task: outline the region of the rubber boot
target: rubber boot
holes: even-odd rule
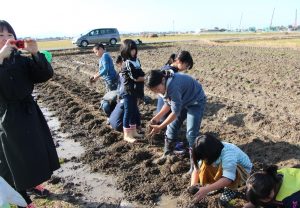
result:
[[[144,136],[142,134],[138,134],[137,130],[136,125],[130,125],[130,127],[132,131],[132,136],[136,138],[141,138]]]
[[[137,140],[133,137],[132,133],[132,129],[130,128],[123,128],[124,136],[124,140],[130,143],[133,143]]]
[[[164,148],[164,152],[162,156],[154,161],[155,164],[160,164],[158,165],[164,164],[168,156],[172,154],[174,150],[176,144],[174,143],[177,143],[171,140],[166,137],[165,139]]]

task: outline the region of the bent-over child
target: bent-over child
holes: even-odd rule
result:
[[[252,168],[252,164],[247,154],[240,149],[240,148],[233,144],[225,142],[221,142],[213,133],[206,133],[197,138],[192,148],[192,155],[195,166],[191,179],[191,185],[201,184],[199,190],[195,195],[193,202],[197,202],[201,200],[210,192],[225,188],[220,198],[220,203],[225,204],[232,200],[236,196],[236,192],[233,190],[244,184],[249,176]]]
[[[280,207],[281,208],[300,208],[300,168],[282,168],[278,170],[277,166],[272,165],[261,171],[259,171],[251,175],[246,184],[247,188],[246,192],[246,196],[249,202],[243,208],[253,208],[259,206],[266,208]]]

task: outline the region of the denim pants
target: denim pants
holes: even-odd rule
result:
[[[187,127],[186,136],[187,140],[189,144],[189,147],[192,147],[197,136],[199,136],[199,132],[201,124],[202,119],[204,114],[204,111],[206,103],[206,98],[199,102],[195,102],[194,104],[187,106],[183,108],[179,116],[177,116],[176,120],[170,123],[167,127],[166,135],[169,140],[173,140],[175,142],[177,139],[178,131],[179,131],[182,124],[185,120],[187,120],[186,129]]]
[[[118,79],[113,79],[115,80],[105,80],[106,93],[110,91],[117,90],[118,84]]]
[[[137,97],[133,95],[128,95],[128,94],[123,96],[124,102],[124,108],[123,127],[126,128],[130,128],[130,125],[135,125],[140,126],[141,124],[141,120],[139,111],[137,103]]]

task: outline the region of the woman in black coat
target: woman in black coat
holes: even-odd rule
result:
[[[17,45],[15,32],[9,23],[0,19],[0,143],[0,175],[23,196],[28,204],[31,204],[31,200],[26,193],[26,189],[32,188],[42,183],[50,178],[54,170],[60,167],[56,150],[49,128],[41,111],[31,95],[35,84],[47,81],[53,76],[53,70],[43,54],[39,53],[36,41],[31,39],[26,39],[24,44]],[[32,55],[28,57],[21,54],[17,47],[22,47]]]

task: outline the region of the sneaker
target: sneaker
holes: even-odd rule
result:
[[[183,142],[177,142],[173,151],[173,153],[177,155],[181,155],[185,154],[186,150],[184,146]]]
[[[30,203],[30,204],[25,207],[27,208],[38,208],[32,203],[34,202]]]
[[[49,196],[50,193],[49,190],[45,189],[42,185],[39,185],[35,187],[30,190],[39,196],[44,197]]]
[[[226,187],[225,186],[224,191],[221,195],[220,198],[220,203],[224,206],[228,204],[232,199],[236,198],[236,194],[237,196],[236,192]]]

